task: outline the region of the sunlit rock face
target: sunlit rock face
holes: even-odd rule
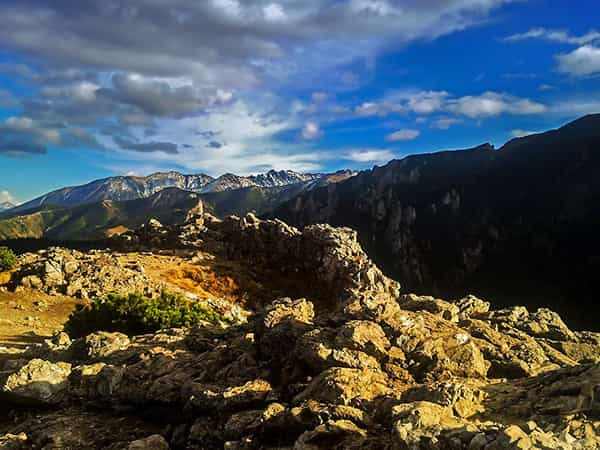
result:
[[[154,221],[114,242],[153,251],[201,249],[223,264],[250,264],[256,272],[268,271],[261,302],[245,321],[216,324],[205,323],[138,336],[102,331],[72,340],[64,332],[0,361],[0,399],[13,418],[0,422],[0,445],[15,449],[38,448],[40,444],[73,448],[334,449],[481,449],[514,448],[587,449],[600,447],[600,333],[572,331],[551,309],[530,310],[522,306],[499,309],[479,297],[469,296],[456,301],[401,292],[400,284],[385,276],[363,251],[353,230],[317,224],[300,230],[278,220],[262,220],[253,215],[219,220],[199,211],[182,225],[166,226]],[[71,260],[81,256],[55,249],[46,258],[44,284],[60,269],[62,274],[81,271]],[[286,281],[289,297],[278,297],[273,293]]]

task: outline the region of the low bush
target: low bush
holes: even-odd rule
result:
[[[11,270],[15,266],[17,262],[17,258],[14,252],[10,248],[6,247],[0,247],[0,271]]]
[[[94,299],[89,305],[78,305],[77,309],[71,314],[65,325],[65,331],[73,338],[81,337],[96,331],[121,332],[130,335],[149,333],[165,328],[189,326],[202,322],[216,323],[223,320],[220,315],[208,307],[187,299],[177,294],[163,292],[159,298],[150,298],[137,294],[120,295],[116,294],[110,294],[104,297]]]

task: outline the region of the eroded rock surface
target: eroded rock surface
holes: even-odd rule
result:
[[[211,223],[207,219],[191,233],[189,225],[167,233],[184,233],[199,246],[209,245],[231,258],[250,259],[258,267],[269,265],[284,274],[301,274],[307,283],[316,286],[319,295],[307,298],[272,298],[245,323],[225,328],[210,326],[171,330],[130,338],[114,333],[98,333],[72,341],[62,335],[24,354],[25,359],[1,366],[4,390],[46,401],[66,410],[95,411],[110,415],[125,412],[162,427],[154,432],[145,424],[134,439],[118,441],[113,448],[135,448],[214,449],[457,449],[480,450],[511,449],[600,449],[600,334],[571,331],[557,315],[546,309],[531,311],[521,307],[494,310],[486,301],[472,296],[454,302],[399,293],[399,285],[386,277],[368,259],[349,230],[316,225],[301,232],[278,221],[262,221],[252,216]],[[28,421],[0,422],[0,441],[25,448],[37,438]],[[55,369],[61,373],[49,394],[28,388],[28,381],[49,379],[44,373]],[[19,397],[7,396],[2,400],[16,407]],[[88,448],[105,448],[89,437]],[[38,358],[27,362],[28,353]]]

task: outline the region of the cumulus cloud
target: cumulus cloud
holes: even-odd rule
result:
[[[576,45],[584,45],[595,41],[600,40],[600,31],[592,30],[585,34],[580,36],[576,36],[572,35],[566,30],[549,29],[541,27],[529,29],[527,32],[514,34],[505,38],[504,41],[509,42],[516,42],[533,39],[541,39],[560,43]]]
[[[178,145],[170,142],[159,142],[155,141],[149,142],[134,142],[124,138],[117,136],[113,138],[115,142],[121,149],[144,153],[161,152],[168,154],[178,154]]]
[[[384,163],[389,161],[394,158],[394,154],[390,150],[384,149],[357,149],[348,151],[344,155],[344,159],[358,163]]]
[[[482,118],[496,116],[503,114],[525,115],[532,114],[539,114],[547,111],[547,107],[540,103],[528,99],[524,99],[504,94],[489,91],[477,96],[466,96],[450,100],[448,107],[450,111],[472,118]]]
[[[319,124],[313,121],[308,121],[304,126],[301,134],[303,139],[308,140],[314,140],[320,138],[322,135],[322,131],[319,126]]]
[[[0,124],[0,153],[10,156],[15,156],[43,154],[47,153],[48,146],[60,147],[69,149],[78,148],[92,148],[99,149],[103,148],[94,135],[79,127],[67,127],[62,124],[55,124],[54,128],[47,123],[37,121],[29,117],[23,116],[19,117],[10,117]]]
[[[81,3],[62,1],[49,2],[42,0],[6,0],[0,10],[0,41],[5,47],[69,68],[91,67],[98,70],[117,71],[162,77],[189,77],[205,85],[254,86],[268,73],[288,76],[290,69],[314,74],[315,64],[329,67],[371,54],[391,39],[400,44],[420,39],[430,39],[462,29],[485,19],[491,11],[509,0],[459,0],[427,2],[399,2],[384,0],[348,0],[337,2],[314,0],[298,2],[288,0],[243,2],[236,0],[216,0],[206,1],[176,0],[167,4],[153,0],[132,0],[124,4],[97,0]],[[283,58],[303,49],[304,64],[291,63]],[[326,54],[305,51],[318,48],[327,50]]]
[[[99,90],[100,94],[120,103],[135,106],[148,115],[161,116],[180,116],[199,112],[208,107],[229,102],[233,95],[230,91],[203,89],[197,88],[189,81],[175,80],[169,81],[148,78],[137,74],[115,74],[112,78],[112,87]]]
[[[418,114],[430,114],[441,110],[445,100],[449,95],[446,91],[423,91],[425,92],[411,93],[408,94],[408,108],[412,111]]]
[[[416,139],[420,134],[420,130],[410,129],[403,129],[392,133],[386,136],[386,140],[389,142],[408,141]]]
[[[576,76],[586,76],[598,74],[600,73],[600,48],[592,45],[584,45],[569,53],[557,55],[558,64],[558,68],[561,72]]]
[[[15,156],[37,154],[46,154],[46,142],[60,143],[60,135],[57,130],[44,128],[30,118],[26,117],[10,117],[0,124],[0,154],[4,154],[10,156]]]
[[[263,12],[266,20],[271,21],[283,21],[287,19],[287,15],[281,5],[277,3],[270,3],[263,8]]]
[[[580,36],[571,35],[567,30],[561,30],[541,28],[534,28],[526,32],[512,35],[503,39],[508,42],[516,42],[531,39],[542,39],[548,41],[577,46],[577,48],[571,52],[559,54],[555,56],[558,64],[558,70],[563,73],[575,76],[588,76],[600,73],[600,32],[596,30],[591,30],[585,34]]]
[[[508,114],[518,115],[537,114],[547,111],[547,107],[541,103],[528,99],[521,98],[504,93],[488,91],[478,95],[455,97],[444,91],[408,91],[406,92],[394,92],[389,94],[382,100],[370,102],[365,102],[355,107],[354,113],[359,116],[383,116],[394,113],[402,114],[409,112],[422,116],[441,112],[458,114],[472,118],[482,118]],[[456,122],[456,118],[437,121],[438,128],[448,127]]]
[[[368,70],[351,63],[373,58],[379,50],[420,40],[429,40],[466,28],[488,18],[491,11],[509,0],[394,1],[390,0],[309,0],[300,2],[288,0],[223,0],[158,2],[154,0],[132,0],[125,3],[96,0],[81,2],[33,0],[5,0],[0,7],[0,49],[20,57],[29,64],[0,68],[12,71],[34,94],[20,99],[23,117],[32,120],[32,127],[0,132],[0,152],[10,154],[45,153],[49,147],[112,149],[118,158],[159,166],[166,162],[186,168],[245,172],[267,168],[318,169],[325,154],[314,150],[312,142],[297,142],[293,148],[280,141],[281,132],[297,130],[306,141],[312,141],[323,135],[320,124],[352,115],[351,106],[334,104],[335,92],[357,88],[368,76]],[[422,92],[398,102],[392,101],[356,107],[356,114],[384,116],[399,113],[431,114],[444,110],[449,98],[442,92]],[[304,110],[292,111],[269,97],[291,85],[309,87],[314,93]]]
[[[457,118],[451,117],[441,117],[435,120],[434,120],[432,124],[431,123],[431,128],[442,130],[446,130],[455,125],[462,122],[462,120]]]
[[[13,195],[8,191],[6,190],[0,190],[0,204],[2,203],[6,203],[17,204],[17,202]]]

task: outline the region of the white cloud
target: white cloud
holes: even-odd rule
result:
[[[143,153],[119,150],[112,157],[122,162],[112,165],[118,168],[119,174],[131,170],[141,171],[140,166],[158,168],[175,164],[187,171],[207,173],[216,176],[229,172],[245,175],[274,169],[278,170],[287,169],[299,171],[317,171],[322,169],[323,162],[333,155],[329,152],[316,150],[308,143],[297,142],[290,144],[278,140],[277,135],[282,132],[300,129],[304,124],[300,117],[292,114],[279,104],[279,99],[267,95],[256,99],[253,103],[239,99],[230,104],[213,109],[201,116],[176,119],[161,119],[157,121],[155,133],[151,139],[156,142],[173,142],[186,143],[185,147],[180,145],[178,154],[167,154],[163,152]],[[144,138],[139,132],[134,138]]]
[[[374,102],[365,102],[355,107],[355,114],[362,117],[366,117],[378,115],[382,113],[382,109],[380,105]]]
[[[431,128],[442,130],[446,130],[450,128],[450,127],[454,125],[462,122],[462,120],[457,118],[449,117],[442,117],[437,119],[431,124]]]
[[[503,40],[507,42],[515,42],[532,39],[541,39],[556,42],[575,45],[582,45],[590,43],[600,39],[600,32],[593,30],[581,36],[574,36],[570,34],[565,30],[549,29],[540,27],[531,29],[527,32],[515,34],[507,37]]]
[[[344,159],[355,162],[360,163],[385,163],[395,158],[394,153],[389,150],[385,149],[356,149],[345,152]]]
[[[444,91],[425,91],[416,93],[410,96],[408,100],[408,105],[409,109],[418,114],[429,114],[438,111],[442,108],[444,101],[448,96],[448,93]]]
[[[4,203],[8,202],[13,204],[17,204],[17,202],[13,195],[8,191],[6,190],[0,190],[0,203]]]
[[[533,100],[521,98],[504,93],[500,93],[489,91],[481,94],[461,97],[454,97],[445,91],[401,91],[391,93],[381,100],[365,102],[355,107],[354,111],[357,116],[365,117],[374,116],[384,116],[394,113],[405,113],[410,112],[420,115],[427,115],[439,112],[449,112],[473,118],[481,118],[497,116],[503,114],[521,115],[542,113],[548,110],[546,106]],[[439,121],[433,125],[443,129],[455,123],[457,119]]]
[[[271,3],[263,8],[264,15],[267,20],[276,22],[286,20],[287,16],[283,8],[280,4],[276,3]]]
[[[497,116],[503,114],[525,115],[542,113],[547,111],[547,107],[540,103],[528,99],[524,99],[505,94],[503,94],[489,91],[477,96],[466,96],[451,100],[448,107],[450,111],[472,118],[481,118]]]
[[[408,141],[416,139],[420,134],[420,130],[410,129],[403,129],[392,133],[386,136],[386,140],[389,142]]]
[[[528,136],[530,135],[540,133],[537,131],[532,131],[520,129],[513,129],[515,130],[511,130],[510,135],[513,138],[518,138]]]
[[[314,140],[320,138],[322,135],[322,131],[319,126],[319,124],[313,121],[308,121],[304,126],[301,134],[303,139],[308,140]]]
[[[557,55],[556,57],[559,63],[558,68],[561,72],[576,76],[586,76],[600,73],[600,47],[596,47],[591,45],[584,45],[569,53]]]
[[[239,17],[241,12],[241,8],[240,3],[236,0],[212,0],[214,7],[222,11],[225,15],[235,17]]]

